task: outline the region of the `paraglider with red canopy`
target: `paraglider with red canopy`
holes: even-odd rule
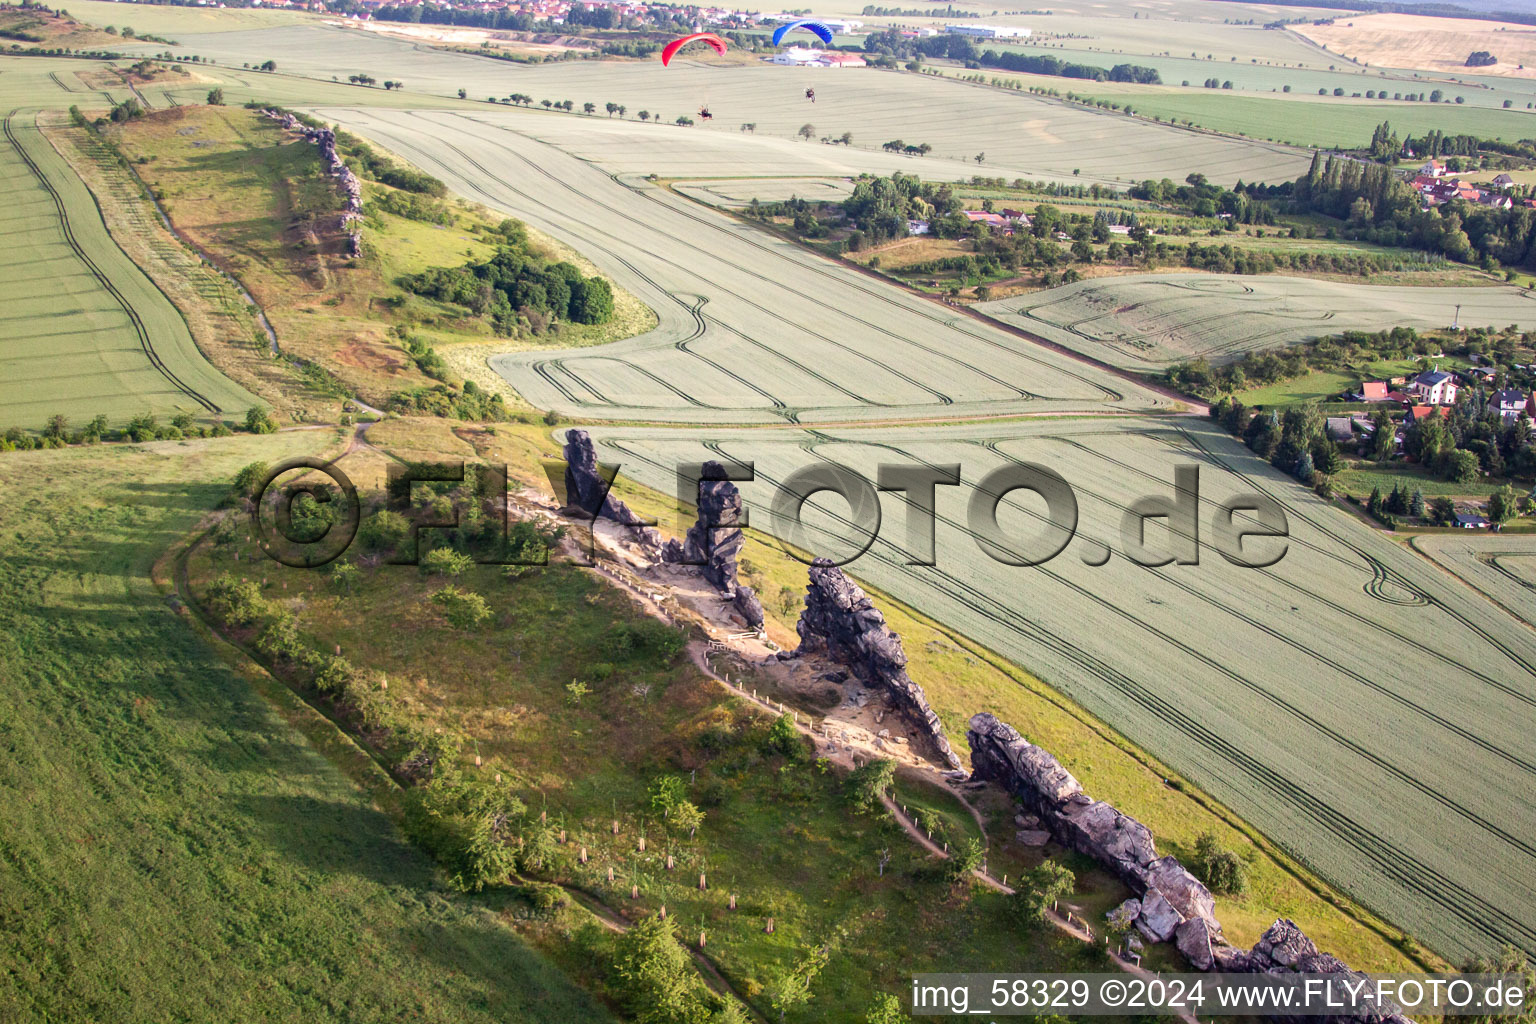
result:
[[[723,56],[728,48],[727,42],[716,34],[707,32],[700,32],[683,36],[669,42],[662,50],[662,62],[664,66],[668,66],[673,56],[680,50],[691,42],[698,41],[706,43]]]
[[[727,41],[714,33],[700,32],[683,36],[669,42],[662,50],[662,64],[669,67],[671,59],[682,49],[693,42],[702,42],[710,46],[720,55],[724,55],[729,47]],[[707,99],[699,108],[699,116],[705,120],[710,120],[712,116]]]

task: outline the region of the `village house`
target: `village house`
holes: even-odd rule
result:
[[[1420,175],[1432,178],[1438,178],[1444,176],[1446,172],[1445,165],[1437,159],[1431,159],[1418,170]]]
[[[1458,388],[1454,375],[1449,372],[1436,369],[1419,374],[1409,385],[1409,394],[1427,404],[1437,406],[1441,405],[1450,406],[1455,404]]]
[[[1466,529],[1487,529],[1490,525],[1489,520],[1482,515],[1472,512],[1457,511],[1454,517],[1454,525],[1459,528]]]
[[[1379,402],[1388,401],[1388,386],[1385,382],[1377,381],[1368,381],[1362,383],[1360,392],[1350,396],[1352,400],[1370,402]]]
[[[928,221],[924,220],[909,219],[907,222],[909,235],[925,235],[930,233],[930,225]]]
[[[1512,422],[1518,419],[1521,414],[1530,411],[1533,407],[1533,400],[1536,396],[1516,389],[1502,389],[1493,393],[1490,403],[1490,410],[1496,411],[1504,422]]]
[[[1493,187],[1503,190],[1506,190],[1516,184],[1514,179],[1507,173],[1501,173],[1493,179],[1492,183]]]

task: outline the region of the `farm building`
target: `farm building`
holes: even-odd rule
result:
[[[1338,442],[1346,442],[1352,440],[1354,436],[1354,430],[1352,421],[1350,417],[1327,417],[1326,422],[1326,433],[1329,439]]]
[[[964,214],[972,223],[985,223],[996,228],[1006,228],[1010,226],[1009,219],[1000,214],[976,210],[964,210]]]
[[[1027,28],[1007,26],[969,25],[950,24],[945,26],[945,31],[948,33],[979,38],[1016,38],[1027,37],[1031,34],[1031,30]]]
[[[800,47],[793,47],[774,54],[769,60],[773,64],[802,67],[863,67],[867,64],[863,57],[855,54],[825,51]]]

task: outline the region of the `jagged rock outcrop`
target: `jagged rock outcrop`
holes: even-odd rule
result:
[[[765,620],[764,609],[753,588],[743,585],[738,585],[735,591],[733,599],[733,606],[752,629],[761,630]]]
[[[563,452],[566,462],[565,478],[566,508],[577,510],[595,519],[608,519],[632,528],[632,538],[650,555],[660,557],[661,539],[658,531],[643,524],[642,520],[620,500],[609,493],[599,473],[595,447],[588,432],[579,428],[566,431]]]
[[[1159,857],[1151,831],[1139,821],[1086,794],[1077,779],[1048,752],[1028,742],[1014,729],[986,712],[971,718],[968,739],[972,752],[973,780],[997,782],[1019,799],[1061,845],[1094,858],[1107,867],[1135,893],[1140,902],[1134,921],[1137,930],[1153,941],[1168,941],[1186,922],[1197,922],[1211,940],[1218,940],[1222,931],[1214,912],[1214,897],[1175,857]]]
[[[1028,742],[1016,730],[986,712],[972,717],[967,736],[972,752],[973,780],[997,782],[1019,799],[1029,813],[1063,845],[1092,857],[1112,870],[1136,894],[1107,915],[1113,925],[1131,925],[1150,941],[1172,941],[1195,970],[1229,973],[1300,973],[1341,974],[1357,980],[1363,977],[1335,957],[1319,952],[1313,942],[1290,920],[1278,919],[1249,951],[1228,945],[1215,914],[1215,897],[1174,856],[1158,856],[1152,834],[1144,825],[1084,793],[1078,780],[1048,752]],[[1413,1024],[1400,1014],[1369,1014],[1343,1017],[1272,1018],[1297,1024]]]
[[[847,666],[866,686],[884,693],[893,710],[899,714],[933,745],[940,757],[954,769],[961,769],[961,762],[950,747],[938,716],[930,707],[920,686],[908,677],[905,667],[908,662],[899,636],[887,627],[883,616],[862,589],[827,559],[816,559],[810,567],[805,607],[796,626],[801,642],[794,655],[823,651],[832,659]]]
[[[349,256],[355,258],[361,255],[362,183],[344,162],[336,148],[335,135],[331,128],[310,128],[290,113],[267,109],[262,113],[283,125],[286,129],[302,135],[306,140],[317,145],[332,177],[336,178],[344,203],[343,212],[336,227],[348,237]]]
[[[707,580],[731,598],[737,591],[738,558],[745,541],[740,526],[743,504],[739,490],[726,476],[725,466],[716,461],[704,462],[697,497],[697,519],[682,541],[669,540],[663,552],[664,560],[700,565]]]
[[[1216,969],[1227,973],[1304,974],[1336,974],[1356,985],[1366,980],[1366,975],[1352,970],[1336,957],[1319,951],[1310,938],[1292,921],[1278,918],[1247,953],[1225,946],[1213,947],[1213,959]],[[1292,1024],[1413,1024],[1407,1017],[1395,1012],[1374,1012],[1349,1015],[1288,1017],[1272,1013],[1271,1019]]]

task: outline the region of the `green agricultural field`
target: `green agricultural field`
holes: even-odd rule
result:
[[[980,413],[1167,407],[1168,400],[1109,373],[1033,347],[1006,333],[833,265],[640,180],[620,180],[515,130],[475,118],[326,110],[333,117],[443,178],[459,193],[526,219],[586,254],[599,269],[658,311],[660,327],[648,334],[596,350],[512,353],[493,358],[492,366],[532,405],[586,418],[659,419],[707,423],[952,417]]]
[[[77,427],[100,413],[117,425],[137,414],[188,412],[202,418],[236,418],[255,400],[216,371],[198,351],[179,313],[111,239],[90,193],[25,114],[7,114],[0,146],[0,178],[6,199],[0,221],[7,242],[0,260],[0,427],[41,427],[53,414],[65,414]]]
[[[423,1021],[608,1020],[608,1015],[484,908],[448,892],[428,860],[402,839],[376,800],[389,801],[389,785],[336,729],[272,681],[197,633],[151,580],[151,565],[227,495],[229,478],[247,461],[334,452],[342,438],[328,431],[6,454],[0,464],[0,621],[0,748],[0,814],[6,823],[0,869],[0,1020],[342,1022],[407,1017]]]
[[[1480,531],[1455,531],[1451,533],[1415,536],[1410,542],[1414,549],[1483,594],[1507,613],[1532,628],[1536,628],[1536,614],[1531,603],[1536,596],[1536,541],[1527,536],[1505,535],[1489,535]]]
[[[599,429],[604,458],[651,487],[668,489],[677,463],[713,456],[754,462],[757,480],[742,487],[756,523],[769,530],[768,489],[813,458],[874,472],[876,462],[961,463],[963,487],[940,488],[936,567],[909,567],[898,498],[885,505],[890,517],[871,551],[849,566],[858,577],[1029,670],[1194,781],[1305,863],[1449,956],[1535,940],[1536,894],[1510,881],[1533,876],[1536,805],[1530,784],[1536,769],[1522,725],[1536,705],[1536,637],[1515,621],[1491,620],[1480,598],[1250,455],[1241,445],[1204,420],[1153,423],[1131,420],[1043,420],[1015,426],[718,432],[702,444],[665,430]],[[1034,568],[1011,568],[982,555],[963,526],[970,489],[985,472],[1012,459],[1042,464],[1062,474],[1076,491],[1080,523],[1062,555]],[[1182,463],[1200,466],[1200,564],[1146,569],[1129,561],[1120,517],[1143,495],[1172,493],[1173,469]],[[1255,490],[1274,496],[1285,510],[1290,532],[1281,561],[1266,570],[1235,567],[1214,550],[1209,516],[1217,501]],[[1003,528],[1040,546],[1045,519],[1037,501],[1004,500]],[[815,549],[846,554],[848,547],[835,502],[831,512],[808,515]],[[935,698],[951,732],[990,702],[986,693]],[[1153,550],[1166,550],[1167,532],[1154,526],[1147,533]],[[1403,650],[1419,652],[1414,671],[1403,671]]]
[[[1536,300],[1528,291],[1506,286],[1472,287],[1421,287],[1379,286],[1277,276],[1189,275],[1139,275],[1089,280],[1055,289],[982,304],[975,307],[998,319],[1111,364],[1141,371],[1158,371],[1177,361],[1202,357],[1216,363],[1246,351],[1269,348],[1353,329],[1376,330],[1398,325],[1424,329],[1449,327],[1460,309],[1460,325],[1536,325]]]
[[[1208,129],[1312,147],[1359,147],[1369,141],[1372,131],[1385,120],[1402,136],[1419,135],[1435,129],[1513,141],[1536,136],[1536,116],[1525,110],[1502,110],[1487,107],[1421,103],[1386,103],[1334,97],[1272,98],[1193,89],[1173,91],[1152,87],[1105,94],[1090,85],[1083,93],[1133,107],[1137,115],[1190,123]]]

